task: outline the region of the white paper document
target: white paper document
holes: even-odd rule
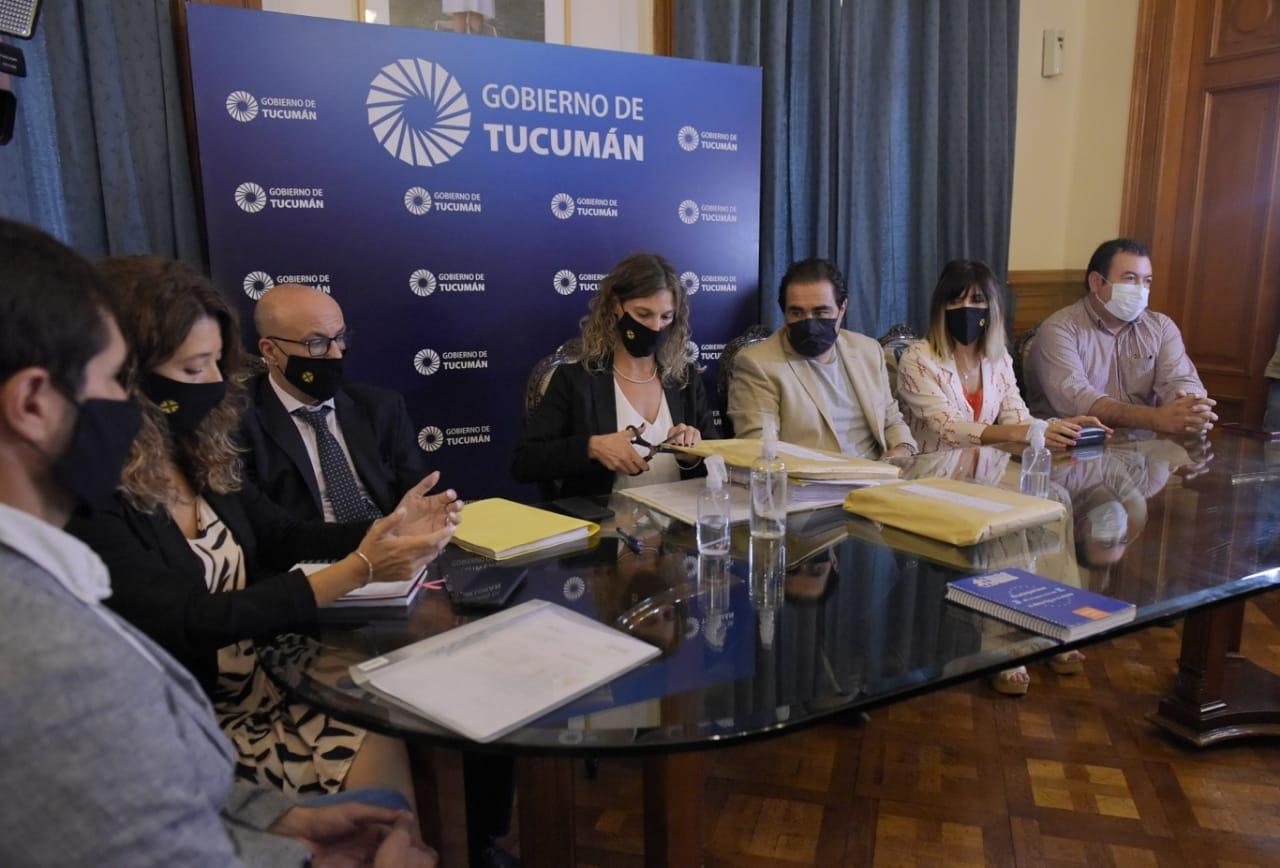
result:
[[[660,654],[660,649],[564,608],[542,600],[531,601],[350,668],[353,681],[477,742],[490,742],[591,691]]]

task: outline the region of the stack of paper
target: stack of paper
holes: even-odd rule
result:
[[[349,668],[354,682],[477,742],[491,741],[589,692],[661,654],[658,648],[570,610],[542,600],[531,601]]]
[[[597,524],[521,504],[501,498],[492,498],[464,504],[461,520],[452,541],[465,550],[497,560],[503,560],[586,539],[599,531]]]
[[[808,448],[781,441],[778,445],[779,456],[786,466],[788,477],[795,481],[851,482],[872,479],[897,479],[901,470],[892,464],[847,456],[840,453]],[[726,440],[706,440],[694,447],[671,447],[675,450],[703,457],[721,455],[729,467],[748,468],[760,457],[762,441],[754,439],[730,439]]]

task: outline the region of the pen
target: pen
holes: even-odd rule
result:
[[[635,554],[639,554],[644,546],[640,539],[628,533],[620,528],[614,528],[617,534]]]

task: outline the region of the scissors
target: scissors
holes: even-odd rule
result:
[[[656,453],[672,451],[669,445],[673,438],[669,438],[657,444],[652,444],[644,438],[637,426],[629,425],[625,427],[632,435],[631,443],[648,450],[647,454],[643,456],[643,460],[647,463],[651,461]]]

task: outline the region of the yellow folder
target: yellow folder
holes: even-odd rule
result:
[[[900,474],[900,469],[891,464],[848,456],[836,452],[814,449],[779,441],[779,457],[785,463],[788,477],[799,480],[896,479]],[[762,441],[757,439],[727,439],[723,440],[706,440],[693,447],[672,446],[673,450],[703,457],[720,455],[729,467],[749,468],[761,455]]]
[[[599,531],[600,525],[500,498],[491,498],[464,504],[461,520],[452,541],[465,550],[497,560],[503,560],[588,538]]]
[[[971,545],[1026,528],[1040,526],[1065,517],[1065,508],[1058,502],[997,488],[949,479],[925,479],[898,482],[850,491],[844,505],[847,511],[890,526],[955,545]]]

